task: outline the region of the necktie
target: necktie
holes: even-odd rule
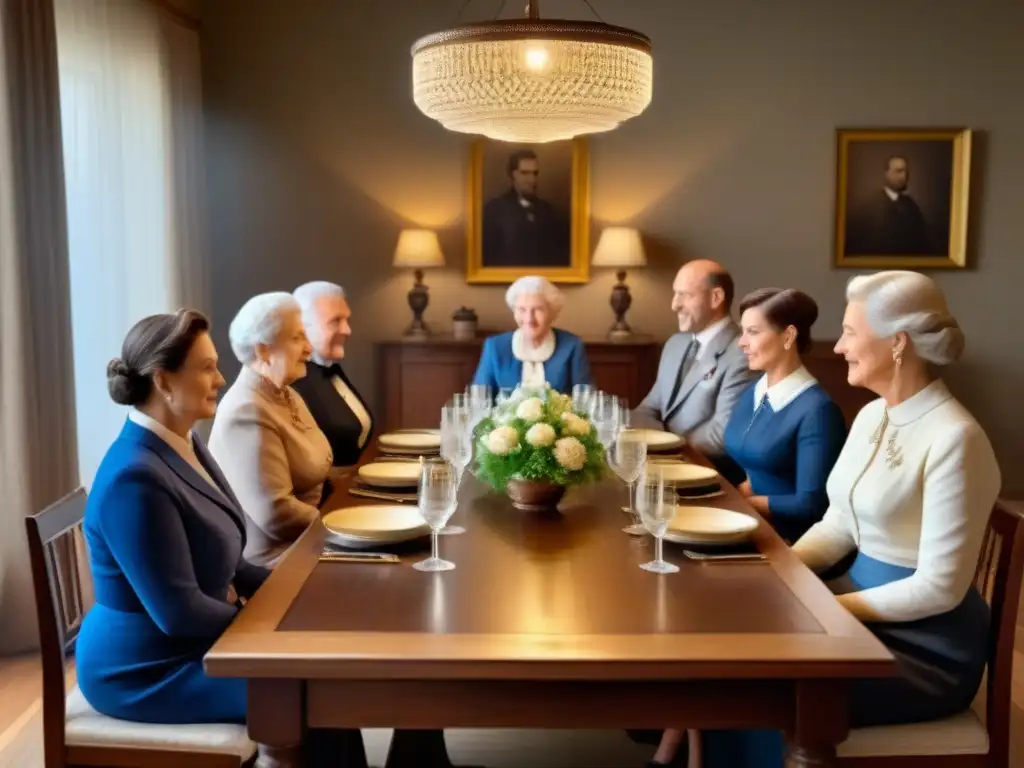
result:
[[[679,367],[673,389],[669,399],[667,402],[667,407],[671,407],[681,387],[683,381],[695,362],[699,344],[694,337],[689,343],[685,351]]]

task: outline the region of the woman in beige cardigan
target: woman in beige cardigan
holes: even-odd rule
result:
[[[296,539],[320,516],[319,508],[333,457],[327,438],[319,428],[303,400],[289,385],[306,374],[306,362],[313,351],[304,332],[299,304],[290,294],[281,292],[256,295],[243,306],[229,326],[230,347],[244,367],[222,399],[213,426],[209,447],[240,501],[247,517],[246,559],[272,568]]]

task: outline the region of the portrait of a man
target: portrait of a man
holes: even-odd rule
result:
[[[570,262],[570,241],[569,212],[557,208],[540,194],[540,161],[533,149],[519,149],[509,153],[506,167],[509,183],[508,190],[486,201],[483,212],[483,263],[488,266],[503,267],[568,267]]]
[[[520,145],[488,140],[475,141],[471,152],[467,268],[467,281],[471,283],[496,283],[511,282],[525,274],[536,274],[558,282],[582,282],[587,279],[589,226],[586,139],[536,145]]]
[[[905,268],[964,266],[970,139],[968,131],[839,131],[836,224],[836,265],[841,266]]]

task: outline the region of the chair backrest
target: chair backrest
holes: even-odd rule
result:
[[[986,719],[990,742],[989,758],[992,765],[1009,765],[1012,674],[1015,636],[1024,567],[1024,516],[1006,502],[998,501],[991,514],[980,556],[975,580],[976,586],[991,608],[991,628],[989,645],[986,702]]]
[[[79,488],[42,511],[25,519],[40,637],[43,680],[44,751],[46,768],[64,766],[65,690],[66,659],[73,651],[82,621],[92,603],[92,593],[86,560],[85,542],[82,528],[86,504],[86,490]]]

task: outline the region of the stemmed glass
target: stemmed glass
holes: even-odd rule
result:
[[[453,406],[442,407],[440,455],[443,459],[450,463],[455,472],[456,492],[460,486],[465,470],[472,458],[472,437],[471,428],[467,425],[468,415]],[[466,528],[458,525],[446,525],[440,533],[446,535],[452,535],[464,533]]]
[[[596,392],[591,399],[590,412],[591,420],[596,429],[598,440],[607,450],[614,440],[618,425],[618,404],[615,398],[602,392]]]
[[[639,565],[644,570],[660,574],[676,573],[680,570],[676,565],[666,562],[663,558],[663,539],[669,524],[676,514],[677,506],[676,488],[675,483],[666,480],[662,471],[646,471],[638,487],[637,504],[644,527],[655,537],[655,560]]]
[[[629,495],[629,506],[624,510],[634,517],[634,523],[621,529],[626,533],[639,536],[648,533],[646,528],[641,522],[633,504],[635,482],[646,468],[646,443],[638,433],[627,429],[621,429],[607,450],[607,463],[617,476],[627,484]]]
[[[571,394],[573,410],[577,412],[589,412],[592,398],[594,393],[594,386],[587,384],[574,384]]]
[[[457,471],[449,462],[438,460],[425,461],[420,480],[418,500],[419,512],[431,529],[431,557],[412,565],[416,570],[428,572],[448,571],[456,568],[455,564],[439,558],[439,533],[456,509],[457,503]]]

